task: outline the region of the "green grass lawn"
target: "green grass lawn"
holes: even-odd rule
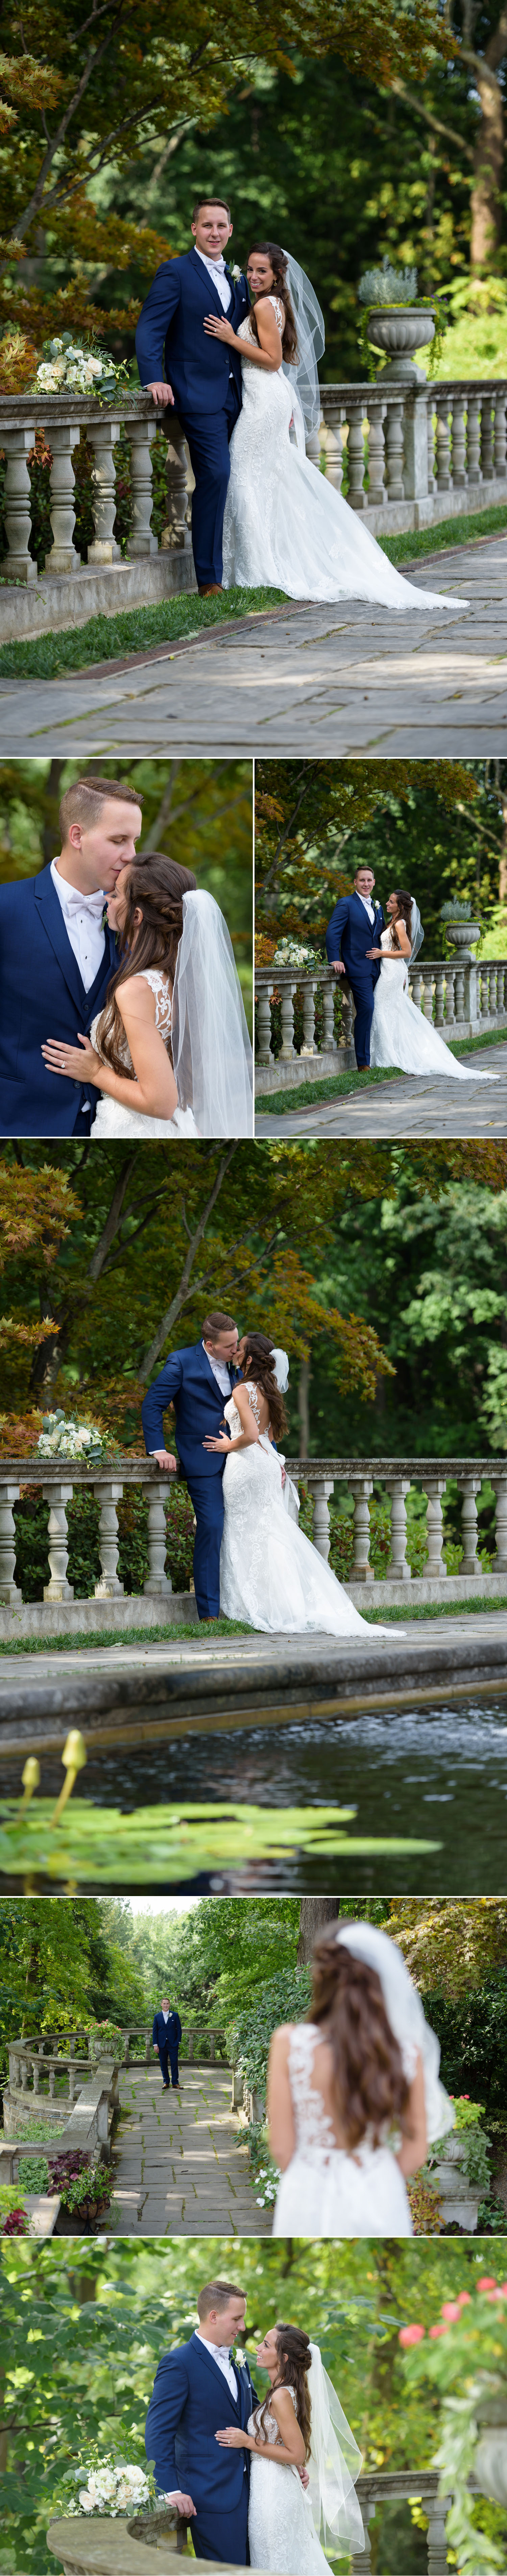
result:
[[[229,1638],[252,1633],[248,1623],[232,1622],[221,1616],[216,1620],[182,1623],[153,1623],[149,1628],[105,1629],[94,1632],[86,1630],[62,1634],[27,1637],[10,1642],[0,1641],[0,1657],[8,1655],[32,1655],[74,1651],[79,1653],[102,1646],[110,1647],[166,1643],[177,1644],[183,1641],[200,1642],[204,1638]]]
[[[294,1086],[269,1095],[258,1095],[256,1105],[257,1113],[278,1114],[328,1101],[396,1079],[404,1079],[398,1067],[370,1068],[365,1074],[352,1070],[309,1083]],[[507,1029],[491,1028],[471,1039],[449,1043],[449,1052],[459,1058],[503,1042],[507,1045]]]
[[[507,1596],[493,1599],[488,1596],[479,1596],[464,1599],[412,1605],[409,1601],[401,1607],[371,1607],[361,1611],[361,1615],[370,1625],[383,1624],[410,1623],[442,1617],[460,1616],[464,1613],[502,1612],[507,1610]]]
[[[419,530],[394,533],[392,537],[382,534],[376,540],[394,565],[416,562],[420,558],[455,545],[459,546],[486,536],[507,531],[507,504],[493,504],[478,513],[465,512]]]
[[[0,676],[51,679],[67,670],[78,670],[95,663],[139,653],[158,644],[192,638],[224,621],[263,611],[284,604],[284,594],[266,587],[253,590],[234,588],[220,596],[204,600],[194,593],[180,592],[161,602],[109,615],[97,615],[80,627],[6,643],[0,650]]]

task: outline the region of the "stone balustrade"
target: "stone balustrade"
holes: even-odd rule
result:
[[[370,2576],[372,2554],[369,2526],[383,2504],[395,2502],[409,2504],[420,2503],[427,2520],[427,2576],[447,2576],[447,2570],[455,2563],[447,2551],[445,2521],[452,2502],[452,2494],[439,2495],[438,2471],[420,2471],[408,2470],[360,2474],[357,2490],[365,2532],[365,2549],[352,2555],[350,2562],[350,2576]],[[478,2494],[480,2490],[475,2480],[469,2479],[470,2493]],[[402,2566],[400,2543],[397,2538],[397,2565]],[[407,2514],[407,2534],[410,2527]]]
[[[11,2094],[10,2082],[4,2093],[4,2139],[0,2148],[0,2184],[11,2183],[18,2178],[24,2157],[49,2157],[77,2149],[83,2151],[90,2161],[111,2161],[110,2133],[115,2112],[119,2107],[118,2079],[119,2063],[117,2059],[103,2055],[85,2081],[76,2088],[76,2098],[70,2097],[68,2117],[62,2127],[51,2136],[24,2141],[16,2138],[16,2096]],[[27,2085],[23,2088],[28,2118],[33,2097]]]
[[[354,1003],[347,977],[336,976],[331,966],[316,964],[315,972],[273,966],[255,970],[256,1010],[256,1098],[276,1089],[296,1087],[316,1072],[319,1077],[355,1066],[353,1043]],[[507,1026],[507,960],[481,960],[463,952],[456,956],[424,961],[420,952],[410,973],[409,986],[412,999],[445,1040],[462,1040]],[[282,1048],[276,1057],[273,1051],[271,1018],[274,993],[281,997]],[[294,1042],[294,1010],[296,993],[302,998],[303,1039],[299,1050]],[[315,1026],[317,1004],[322,1007],[322,1034],[317,1041]]]
[[[6,2134],[14,2134],[19,2116],[28,2116],[36,2103],[37,2112],[64,2119],[88,2088],[104,2055],[100,2035],[77,2030],[71,2033],[50,2033],[34,2034],[8,2043],[9,2080],[4,2095],[4,2122]],[[222,2026],[197,2023],[192,2016],[187,2024],[181,2013],[182,2025],[181,2053],[188,2063],[199,2063],[201,2050],[211,2064],[215,2064],[225,2038]],[[148,2024],[130,2024],[116,2043],[115,2069],[117,2074],[124,2068],[143,2065],[153,2066],[152,2021]]]
[[[507,380],[437,380],[421,388],[392,380],[385,387],[381,370],[374,383],[322,385],[320,394],[326,434],[326,473],[337,491],[342,491],[345,442],[348,480],[347,499],[351,508],[367,513],[374,533],[385,527],[394,530],[422,526],[464,510],[479,509],[491,498],[506,498],[506,427]],[[308,441],[308,453],[319,463],[319,430]]]
[[[153,502],[151,448],[157,435],[165,440],[167,485],[167,518],[161,537],[161,550],[175,550],[187,558],[188,579],[192,563],[186,454],[181,426],[176,413],[164,414],[164,429],[155,413],[151,395],[140,391],[106,404],[84,395],[49,395],[0,396],[0,446],[6,454],[5,517],[7,552],[2,564],[2,578],[37,586],[48,575],[76,575],[83,569],[74,543],[76,490],[73,461],[83,428],[93,457],[91,502],[95,536],[87,551],[87,563],[94,568],[121,563],[121,550],[113,535],[116,510],[115,451],[123,424],[131,446],[132,524],[128,541],[129,559],[148,558],[159,553],[158,540],[150,528]],[[34,447],[36,430],[42,427],[53,457],[50,472],[53,542],[45,561],[45,573],[41,577],[29,548],[33,506],[27,456]]]
[[[147,1492],[149,1509],[148,1539],[149,1569],[143,1588],[144,1594],[155,1600],[169,1600],[172,1594],[171,1577],[165,1572],[166,1538],[165,1508],[174,1475],[161,1476],[157,1462],[128,1457],[87,1473],[75,1460],[52,1462],[38,1457],[33,1460],[4,1458],[0,1462],[0,1603],[22,1607],[22,1593],[15,1580],[15,1555],[16,1539],[14,1509],[25,1487],[38,1486],[48,1505],[48,1545],[50,1581],[44,1588],[44,1603],[73,1603],[74,1593],[67,1574],[69,1544],[66,1513],[76,1487],[89,1486],[100,1503],[99,1550],[101,1574],[95,1586],[95,1600],[123,1601],[125,1588],[118,1575],[119,1534],[116,1508],[125,1491],[135,1485]]]
[[[501,1598],[507,1593],[507,1459],[420,1458],[380,1459],[292,1458],[287,1453],[287,1467],[293,1481],[305,1486],[314,1502],[313,1541],[323,1560],[328,1561],[330,1544],[330,1503],[336,1485],[346,1490],[353,1503],[353,1557],[347,1588],[363,1611],[370,1601],[396,1607],[410,1584],[412,1600],[440,1600],[472,1596],[474,1592]],[[427,1566],[423,1576],[413,1576],[407,1557],[407,1498],[413,1486],[427,1498],[426,1526]],[[391,1504],[390,1553],[384,1577],[375,1577],[370,1558],[370,1505],[375,1488]],[[461,1508],[462,1557],[458,1574],[449,1576],[443,1554],[443,1505],[448,1484],[457,1484]],[[485,1575],[478,1554],[477,1496],[483,1484],[493,1489],[495,1500],[496,1546],[493,1571]]]

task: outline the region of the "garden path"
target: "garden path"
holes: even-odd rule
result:
[[[263,2236],[271,2233],[271,2212],[258,2206],[255,2191],[249,2181],[246,2138],[230,2108],[231,2074],[227,2066],[182,2064],[182,2093],[163,2091],[155,2058],[150,2068],[123,2070],[120,2076],[121,2118],[117,2141],[118,2165],[113,2205],[120,2234],[139,2237],[220,2235]]]
[[[333,757],[353,753],[434,758],[467,756],[471,740],[476,758],[502,750],[507,724],[507,533],[419,560],[409,574],[419,588],[468,599],[469,607],[398,614],[359,603],[299,604],[239,623],[232,634],[218,628],[184,647],[160,646],[130,662],[92,667],[51,680],[0,680],[0,752],[3,756],[82,753],[110,757],[119,752],[205,754],[211,740],[220,755],[315,753]]]
[[[347,1094],[306,1106],[298,1105],[297,1092],[285,1096],[293,1103],[280,1113],[265,1111],[260,1100],[256,1109],[255,1128],[257,1137],[366,1137],[394,1139],[401,1126],[404,1137],[466,1138],[507,1135],[507,1042],[459,1057],[462,1068],[469,1064],[471,1077],[459,1085],[446,1075],[436,1079],[398,1075]],[[500,1077],[491,1085],[475,1078],[479,1068]]]

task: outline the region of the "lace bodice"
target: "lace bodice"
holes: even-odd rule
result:
[[[272,2411],[267,2407],[262,2428],[262,2433],[269,2444],[280,2443],[282,2439],[276,2417]],[[259,2406],[249,2418],[247,2430],[253,2433],[257,2433],[263,2406]],[[289,2391],[294,2407],[295,2412],[297,2417],[297,2403],[295,2391],[289,2382]]]
[[[237,336],[245,342],[255,346],[259,346],[251,327],[251,314],[249,313],[240,324]],[[273,308],[277,324],[281,334],[283,334],[285,316],[283,304],[273,293],[262,301],[269,301]],[[250,370],[247,359],[244,359],[248,372],[263,374],[263,370]]]
[[[161,972],[159,968],[141,970],[142,980],[147,981],[155,998],[155,1025],[160,1033],[167,1048],[170,1044],[172,1015],[172,1001],[168,979]],[[126,1068],[132,1069],[132,1060],[126,1035],[123,1031],[120,1043],[120,1052]],[[92,1046],[96,1047],[96,1034],[101,1013],[97,1013],[94,1018],[90,1033]]]
[[[309,2023],[294,2025],[291,2031],[289,2046],[289,2078],[296,2130],[297,2150],[315,2165],[326,2166],[331,2156],[339,2152],[332,2121],[326,2111],[322,2094],[312,2082],[312,2073],[315,2054],[323,2039],[323,2034],[318,2027]]]
[[[224,1405],[224,1418],[228,1421],[230,1434],[232,1438],[240,1437],[243,1429],[241,1418],[233,1396]],[[260,1432],[260,1414],[258,1392],[255,1382],[245,1382],[250,1406]]]
[[[402,956],[401,952],[397,952],[394,946],[391,933],[391,927],[389,926],[380,933],[380,944],[384,952],[388,952],[394,954],[396,961],[404,966],[408,966],[410,959]]]

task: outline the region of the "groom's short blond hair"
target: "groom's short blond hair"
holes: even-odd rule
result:
[[[202,1338],[213,1339],[221,1333],[237,1330],[236,1321],[231,1315],[218,1310],[214,1310],[205,1318],[202,1329]]]
[[[103,806],[108,800],[125,802],[142,810],[143,794],[125,782],[98,777],[84,778],[76,780],[64,793],[59,808],[59,826],[63,844],[67,838],[71,825],[79,824],[83,830],[95,828],[99,821]]]
[[[246,2294],[238,2285],[223,2281],[218,2281],[207,2285],[197,2296],[197,2308],[200,2322],[210,2315],[211,2311],[215,2309],[219,2313],[227,2308],[230,2298],[235,2297],[243,2301],[246,2307]]]

